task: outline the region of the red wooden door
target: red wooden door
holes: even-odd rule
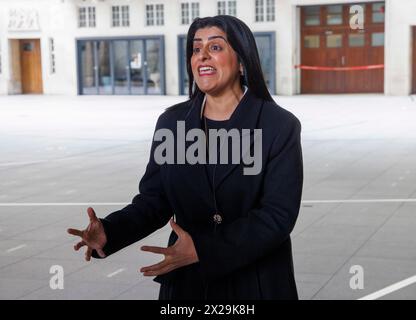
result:
[[[364,11],[364,29],[353,30],[350,25],[351,16],[350,11],[352,4],[342,5],[312,6],[302,7],[301,12],[301,62],[302,66],[323,67],[339,67],[343,68],[376,65],[383,65],[384,61],[384,2],[366,4],[360,4]],[[383,92],[384,85],[384,68],[365,70],[301,70],[301,93],[349,93],[372,92]]]

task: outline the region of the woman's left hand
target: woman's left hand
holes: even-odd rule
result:
[[[150,266],[144,267],[140,269],[144,276],[155,276],[164,274],[180,267],[195,263],[199,261],[193,240],[189,233],[184,230],[171,219],[170,222],[172,228],[178,237],[177,241],[173,245],[166,248],[151,246],[145,246],[141,247],[141,250],[165,255],[165,259],[158,263]]]

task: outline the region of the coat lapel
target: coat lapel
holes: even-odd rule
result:
[[[238,130],[241,135],[242,129],[250,129],[250,134],[253,135],[253,129],[257,127],[258,120],[263,103],[263,101],[255,96],[249,89],[247,91],[232,114],[227,124],[226,130],[228,131],[234,128]],[[202,121],[201,117],[202,113],[202,104],[205,96],[202,94],[190,101],[190,108],[185,117],[185,132],[195,128],[202,129]],[[233,164],[230,157],[231,153],[229,152],[228,164],[217,165],[215,171],[215,190],[219,187],[231,172],[242,163],[242,156],[240,152],[240,163]],[[207,174],[204,166],[198,165],[191,165],[193,173],[197,175],[204,175],[206,178],[206,182],[209,182]],[[186,149],[194,142],[187,141],[185,144]],[[224,146],[222,146],[221,151],[223,150]],[[211,182],[207,184],[211,186]]]
[[[263,104],[262,100],[258,98],[252,93],[248,90],[239,103],[229,120],[227,127],[227,131],[234,128],[240,132],[240,141],[242,137],[241,134],[243,129],[250,129],[250,135],[254,136],[253,135],[253,129],[255,129],[257,125],[261,109]],[[215,191],[219,187],[231,172],[242,163],[242,155],[240,151],[239,163],[233,164],[231,160],[231,156],[230,147],[229,148],[229,155],[227,164],[223,164],[217,165],[215,173]],[[222,152],[224,147],[222,147],[221,150]]]
[[[189,130],[194,129],[198,129],[203,130],[202,121],[201,117],[202,105],[204,98],[204,94],[200,94],[199,96],[190,101],[190,107],[184,119],[185,121],[185,134],[189,132]],[[187,164],[187,172],[192,179],[202,182],[204,187],[205,185],[212,193],[213,189],[204,164],[199,164],[191,165]],[[188,147],[194,143],[193,141],[185,141],[185,150],[188,150]]]

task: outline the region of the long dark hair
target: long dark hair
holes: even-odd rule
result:
[[[203,93],[194,82],[191,65],[191,58],[193,54],[193,41],[195,33],[199,29],[209,27],[217,27],[226,33],[229,44],[237,54],[240,63],[242,63],[244,70],[244,75],[240,79],[241,85],[246,85],[252,93],[258,97],[269,101],[273,100],[267,88],[262,71],[258,52],[253,33],[245,23],[236,17],[225,15],[217,15],[219,16],[199,18],[195,19],[188,29],[186,49],[186,63],[189,82],[189,98],[192,99]]]

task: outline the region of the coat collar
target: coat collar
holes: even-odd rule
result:
[[[248,89],[240,101],[227,123],[226,131],[235,128],[241,132],[242,129],[250,129],[252,135],[252,130],[256,128],[263,104],[263,100],[257,97]],[[191,105],[189,110],[185,117],[185,126],[186,132],[194,128],[202,129],[202,125],[201,116],[203,111],[202,106],[203,108],[204,95],[201,94],[190,101]],[[215,175],[215,191],[225,179],[239,164],[232,164],[229,158],[229,163],[216,166]],[[240,163],[242,163],[241,154],[240,156]]]

